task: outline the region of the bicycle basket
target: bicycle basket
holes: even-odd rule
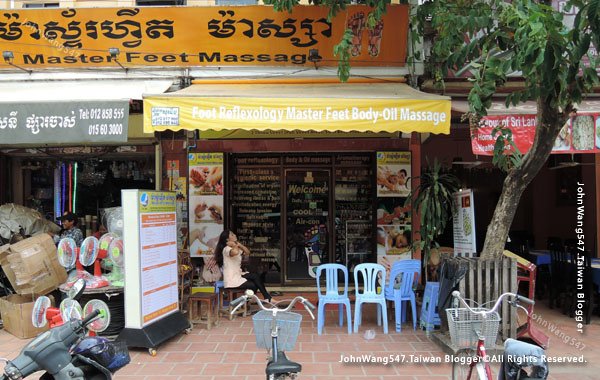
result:
[[[459,349],[466,348],[475,348],[478,341],[478,332],[483,336],[488,343],[495,344],[498,333],[500,318],[499,314],[495,312],[488,314],[485,319],[479,314],[475,314],[464,308],[450,308],[446,310],[452,345]],[[487,311],[490,309],[480,308],[472,308],[476,311]]]
[[[296,342],[299,332],[302,318],[301,314],[290,312],[278,312],[275,317],[278,330],[278,347],[279,351],[287,351],[292,350]],[[257,346],[260,348],[270,349],[272,347],[271,328],[271,324],[273,317],[272,311],[261,310],[252,317]]]

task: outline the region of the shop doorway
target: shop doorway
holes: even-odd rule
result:
[[[316,268],[321,264],[331,262],[331,242],[329,237],[331,229],[331,169],[285,169],[285,214],[284,219],[286,236],[284,253],[285,267],[285,282],[300,280],[311,280],[315,278]]]

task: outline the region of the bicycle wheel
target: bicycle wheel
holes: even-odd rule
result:
[[[453,355],[452,360],[452,380],[468,380],[472,378],[475,378],[476,374],[474,369],[470,375],[471,366],[470,365],[473,360],[473,356],[469,350],[460,350],[457,354]]]

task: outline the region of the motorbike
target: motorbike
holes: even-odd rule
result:
[[[46,372],[39,379],[72,380],[82,380],[86,379],[97,380],[112,379],[112,374],[130,362],[129,352],[125,343],[117,341],[113,342],[103,337],[95,336],[86,337],[87,326],[101,315],[101,310],[94,310],[81,320],[73,319],[40,334],[25,346],[17,357],[12,360],[7,360],[1,380],[16,380],[25,378],[38,371]]]

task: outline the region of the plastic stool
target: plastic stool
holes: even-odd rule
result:
[[[210,330],[212,326],[218,325],[218,319],[215,312],[216,310],[214,306],[216,301],[217,301],[218,295],[214,293],[197,293],[190,295],[188,301],[189,319],[191,327],[194,324],[205,323],[207,326],[207,330]],[[202,320],[202,304],[207,305],[206,320]],[[194,312],[196,308],[197,310],[196,316]]]
[[[240,288],[224,288],[224,284],[223,281],[216,281],[215,284],[215,292],[218,298],[218,305],[217,309],[219,315],[226,315],[231,321],[235,315],[230,314],[233,309],[229,304],[229,303],[245,293],[246,289]],[[245,317],[247,314],[247,304],[244,304],[235,314],[239,314]]]
[[[420,320],[420,327],[428,331],[434,330],[435,326],[441,326],[441,321],[439,315],[436,311],[438,301],[439,291],[439,282],[427,282],[424,293],[422,306]]]

